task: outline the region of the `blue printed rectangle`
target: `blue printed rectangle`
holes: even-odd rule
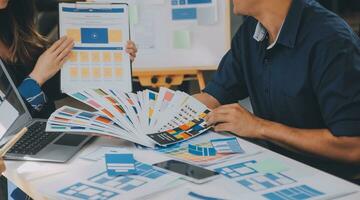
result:
[[[108,29],[104,28],[81,28],[81,41],[82,43],[99,44],[107,44],[108,42]]]
[[[300,186],[294,187],[280,190],[280,191],[268,193],[264,194],[263,196],[269,200],[306,200],[315,197],[319,196],[324,195],[324,193],[317,190],[306,185],[302,185]]]
[[[175,8],[177,9],[172,9],[172,19],[175,20],[196,20],[197,18],[197,9],[195,8]]]
[[[105,8],[101,9],[85,8],[75,8],[63,7],[62,10],[64,12],[70,12],[87,13],[124,13],[124,9],[122,8],[115,8],[109,9]]]
[[[194,145],[189,144],[188,147],[188,152],[193,155],[200,156],[215,156],[216,154],[216,150],[214,148],[208,147],[202,147]]]
[[[135,166],[135,160],[132,154],[105,154],[105,157],[107,172],[109,176],[129,175],[130,174],[137,174],[137,172]]]
[[[252,191],[256,192],[285,185],[291,184],[296,182],[295,180],[287,176],[280,173],[274,174],[272,174],[268,173],[270,174],[261,175],[249,178],[247,178],[237,181],[240,184]]]

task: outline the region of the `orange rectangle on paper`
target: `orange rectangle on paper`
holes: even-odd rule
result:
[[[100,52],[93,52],[91,53],[92,59],[91,57],[92,62],[100,62]]]
[[[115,73],[114,71],[115,74],[116,79],[117,78],[121,78],[123,76],[123,72],[122,68],[118,67],[116,68],[115,69]]]
[[[78,60],[77,55],[78,57],[78,53],[75,51],[71,51],[69,59],[70,62],[77,62]]]
[[[184,139],[187,139],[191,137],[187,134],[185,133],[183,133],[179,135]]]
[[[112,71],[112,68],[110,67],[104,67],[103,70],[104,78],[112,78],[112,73],[113,75]]]
[[[122,62],[122,53],[116,52],[118,53],[114,53],[114,61],[117,62]]]
[[[94,67],[92,71],[93,75],[94,78],[99,79],[101,78],[101,68],[99,67]]]
[[[80,61],[83,62],[89,62],[89,52],[83,51],[81,51],[80,54]]]
[[[77,78],[79,73],[78,70],[78,68],[76,67],[72,67],[69,69],[70,77],[73,78]]]
[[[82,68],[81,71],[82,78],[89,78],[90,76],[90,69],[88,68]]]
[[[122,31],[120,30],[109,30],[109,36],[108,34],[109,40],[109,42],[112,43],[118,42],[122,42]]]
[[[154,111],[153,109],[149,109],[149,117],[151,117],[153,115]]]
[[[76,42],[80,42],[81,40],[81,34],[80,29],[69,29],[66,31],[66,35],[71,38]]]
[[[96,120],[104,123],[109,124],[111,121],[105,118],[101,117],[97,117]]]
[[[114,117],[108,110],[104,109],[101,111],[111,118],[115,118]]]
[[[190,127],[185,124],[186,125],[182,125],[178,127],[183,130],[188,130]]]
[[[111,62],[111,53],[109,52],[103,52],[103,62]]]

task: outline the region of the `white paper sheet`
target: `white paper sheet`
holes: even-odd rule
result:
[[[61,91],[66,92],[88,88],[109,88],[116,87],[128,92],[132,90],[131,68],[130,59],[127,53],[125,53],[126,44],[130,37],[129,27],[128,6],[123,4],[109,5],[111,4],[77,4],[59,3],[60,29],[60,36],[67,36],[75,39],[75,44],[70,58],[65,64],[61,72]]]

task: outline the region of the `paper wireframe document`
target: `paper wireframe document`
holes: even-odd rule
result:
[[[80,3],[59,3],[59,20],[60,36],[67,36],[74,39],[75,45],[68,60],[64,65],[61,71],[61,91],[68,92],[81,89],[92,88],[110,88],[116,86],[124,91],[130,92],[132,90],[131,71],[131,62],[127,53],[125,53],[126,44],[130,37],[130,30],[128,8],[128,4],[102,4]]]

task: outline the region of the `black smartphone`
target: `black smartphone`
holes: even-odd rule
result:
[[[218,177],[219,173],[203,168],[196,166],[183,162],[175,160],[169,160],[167,161],[166,161],[154,164],[154,166],[163,169],[182,175],[184,179],[188,180],[192,182],[200,184],[203,183],[207,182],[217,177]]]

